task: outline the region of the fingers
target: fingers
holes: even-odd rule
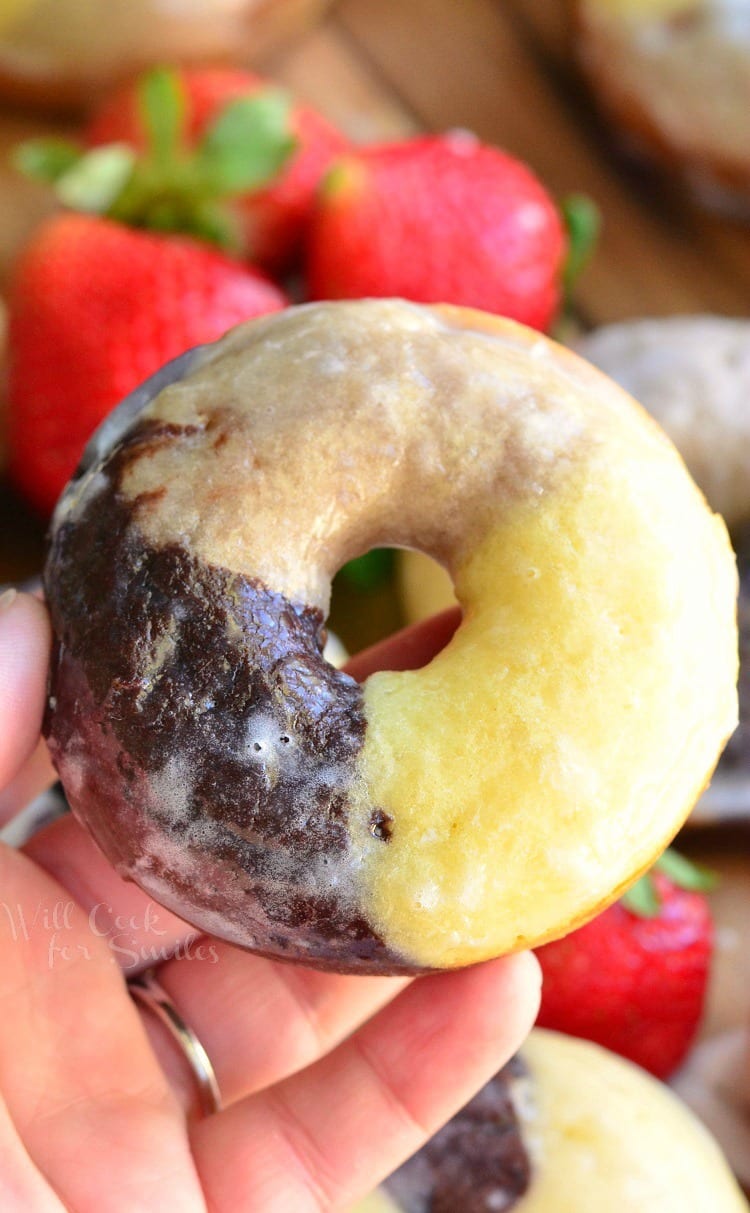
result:
[[[406,628],[350,659],[343,668],[358,681],[363,681],[371,674],[380,670],[401,670],[416,669],[426,664],[448,643],[462,620],[460,608],[452,608],[429,619]]]
[[[0,601],[0,788],[4,788],[18,773],[29,758],[38,743],[45,701],[47,672],[51,642],[51,631],[45,607],[34,597],[11,589],[5,592]]]
[[[2,1162],[0,1169],[0,1207],[4,1213],[66,1213],[64,1208],[28,1155],[4,1103],[0,1099],[0,1158]]]
[[[163,1210],[166,1186],[169,1208],[177,1213],[206,1213],[186,1138],[184,1117],[163,1076],[106,942],[91,936],[87,918],[64,889],[19,852],[0,846],[0,994],[3,1010],[3,1030],[0,1034],[0,1089],[27,1153],[60,1198],[62,1205],[82,1213],[99,1213],[103,1206],[113,1210]]]
[[[327,974],[251,955],[221,942],[203,938],[188,955],[160,967],[157,980],[171,998],[182,1017],[190,1024],[205,1048],[215,1070],[224,1106],[280,1081],[317,1060],[400,992],[408,982],[404,979]],[[165,1034],[158,1048],[170,1075],[185,1065],[184,1056],[175,1056],[175,1045]]]
[[[193,1140],[194,1153],[210,1207],[216,1213],[247,1207],[276,1213],[293,1208],[296,1213],[320,1213],[346,1209],[416,1150],[496,1072],[518,1048],[532,1024],[538,1007],[540,982],[538,966],[531,955],[519,955],[453,973],[419,979],[349,1039],[314,1066],[270,1090],[254,1096],[195,1126]]]
[[[45,741],[40,738],[30,757],[23,764],[16,774],[0,793],[0,827],[25,808],[44,791],[51,787],[57,778]]]

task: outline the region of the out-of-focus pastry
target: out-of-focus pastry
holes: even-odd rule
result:
[[[736,533],[750,518],[750,320],[709,315],[685,315],[672,317],[638,319],[600,327],[576,342],[576,350],[623,386],[654,416],[675,444],[712,508],[723,515],[731,531]],[[750,135],[750,98],[748,94],[748,129]]]
[[[702,1042],[695,1050],[672,1084],[677,1093],[709,1129],[720,1143],[729,1163],[745,1188],[750,1189],[750,1034],[745,1028],[738,1028]]]
[[[750,8],[744,0],[575,0],[574,10],[574,48],[601,106],[632,146],[652,154],[683,172],[705,201],[713,205],[741,204],[746,214],[750,191]]]
[[[113,81],[156,63],[251,62],[311,22],[326,8],[327,0],[53,0],[0,0],[0,95],[19,103],[49,108],[81,106]]]
[[[356,1213],[509,1213],[641,1213],[649,1209],[672,1213],[747,1213],[748,1206],[713,1138],[669,1090],[636,1067],[591,1044],[536,1029],[519,1055],[422,1149],[387,1180],[377,1195],[356,1208]]]
[[[737,549],[740,574],[738,617],[740,636],[740,723],[725,749],[715,777],[694,811],[693,820],[750,816],[750,547],[747,534],[750,512],[750,320],[706,315],[640,319],[602,327],[577,342],[577,351],[625,387],[657,420],[673,440],[711,506],[725,517]]]

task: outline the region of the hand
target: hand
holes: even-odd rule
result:
[[[347,1209],[434,1133],[516,1051],[534,1018],[538,1000],[538,970],[530,956],[518,956],[420,980],[328,975],[259,958],[217,940],[205,939],[117,876],[81,827],[68,815],[40,832],[20,852],[0,844],[0,997],[3,1013],[0,1053],[0,1202],[3,1213],[45,1213],[66,1208],[81,1213],[148,1213],[152,1210],[269,1213],[318,1213]],[[0,817],[6,821],[55,778],[40,734],[50,628],[43,605],[27,594],[0,604]],[[129,998],[125,978],[156,961],[159,980],[205,1047],[216,1071],[223,1099],[223,1111],[201,1120],[194,1115],[195,1093],[186,1060],[157,1021]],[[401,667],[434,651],[456,623],[444,618],[352,662],[351,671],[361,676],[382,664]]]

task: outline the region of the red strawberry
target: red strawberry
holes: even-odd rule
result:
[[[669,850],[649,876],[643,878],[627,895],[590,922],[562,939],[537,949],[544,977],[539,1025],[594,1041],[632,1060],[662,1079],[680,1066],[695,1037],[703,1009],[712,951],[712,922],[707,900],[698,888],[706,886],[706,875]]]
[[[283,169],[269,184],[239,197],[234,201],[241,213],[247,254],[255,261],[272,269],[287,266],[299,249],[319,180],[332,159],[349,147],[345,137],[312,108],[294,104],[289,112],[289,124],[297,145]],[[215,68],[181,70],[175,77],[183,91],[186,105],[186,123],[185,136],[188,146],[194,146],[229,103],[245,98],[256,97],[269,87],[266,81],[245,71]],[[147,145],[149,137],[137,84],[129,84],[114,92],[94,117],[86,133],[86,141],[91,146],[123,142],[143,151]]]
[[[308,251],[308,286],[313,298],[350,298],[364,296],[400,296],[417,301],[460,304],[502,314],[543,330],[549,328],[561,300],[567,241],[560,213],[536,177],[524,164],[464,131],[365,148],[339,159],[323,180],[311,229]]]
[[[266,277],[191,239],[132,230],[105,219],[67,213],[42,225],[16,264],[9,296],[9,343],[10,357],[8,399],[11,477],[30,502],[47,515],[77,463],[87,439],[106,413],[125,395],[167,361],[196,344],[213,340],[239,321],[284,307],[287,299]]]

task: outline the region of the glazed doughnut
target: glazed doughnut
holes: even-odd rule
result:
[[[165,3],[161,0],[2,0],[0,7],[0,98],[14,105],[54,111],[90,108],[93,100],[111,90],[113,86],[155,65],[243,64],[259,61],[292,35],[296,36],[320,16],[327,0],[295,0],[294,5],[258,4],[256,0],[204,0],[200,3]]]
[[[358,1205],[353,1213],[484,1213],[494,1210],[517,1213],[639,1213],[649,1209],[673,1213],[747,1213],[748,1206],[713,1138],[668,1089],[635,1066],[590,1043],[537,1029],[533,1031],[516,1059],[493,1079],[458,1115],[376,1192]]]
[[[408,972],[463,965],[561,935],[596,912],[649,866],[684,820],[736,719],[736,573],[723,522],[710,514],[670,442],[623,391],[569,351],[511,322],[468,310],[377,300],[302,306],[247,324],[162,371],[106,422],[55,512],[45,582],[56,638],[46,734],[72,807],[122,873],[198,927],[267,954],[354,971]],[[382,544],[421,547],[451,569],[465,618],[450,642],[423,670],[372,674],[363,687],[321,659],[331,576],[349,558]]]
[[[705,203],[721,209],[731,208],[747,216],[750,197],[750,125],[746,119],[750,91],[750,16],[746,4],[721,0],[572,0],[575,51],[595,94],[609,116],[635,149],[649,153],[682,173]]]

